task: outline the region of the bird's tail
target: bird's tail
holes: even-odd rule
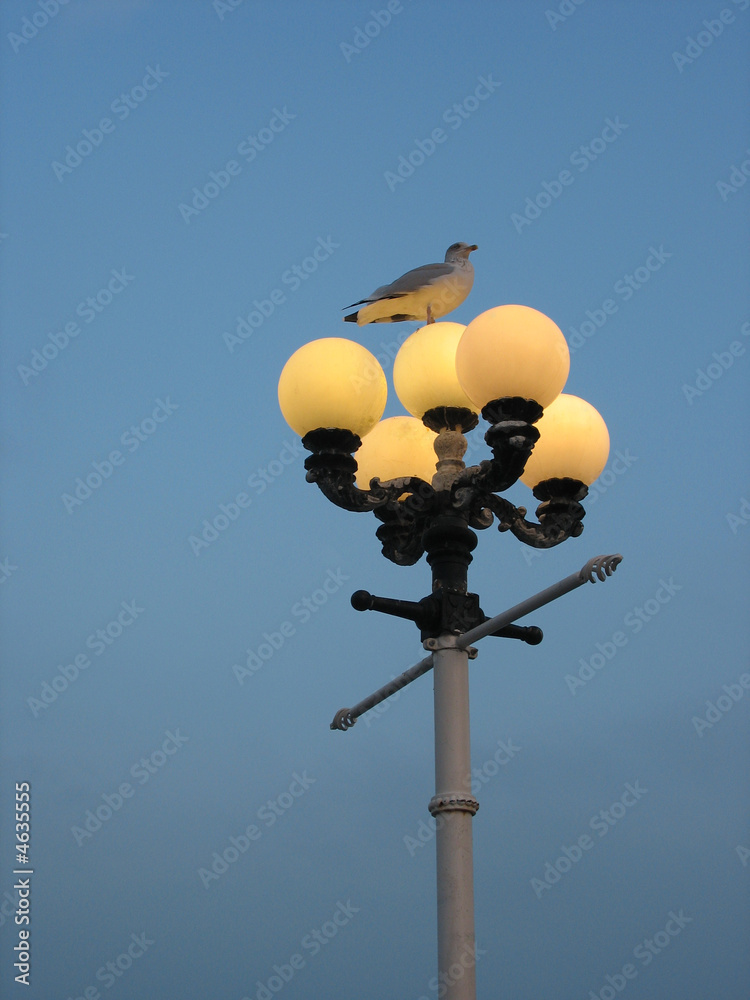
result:
[[[358,320],[358,312],[354,312],[342,318],[346,322],[352,322],[356,323]]]

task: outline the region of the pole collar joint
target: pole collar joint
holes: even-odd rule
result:
[[[460,644],[461,635],[444,634],[438,637],[431,637],[424,640],[422,644],[424,649],[433,652],[445,649],[460,649],[468,654],[469,659],[475,659],[478,654],[478,650],[474,647],[468,645],[465,649]]]
[[[457,793],[444,793],[439,795],[435,795],[430,801],[428,805],[429,812],[434,816],[442,812],[467,812],[474,816],[479,808],[479,803],[477,799],[470,795],[466,795]]]

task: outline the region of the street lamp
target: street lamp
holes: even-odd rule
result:
[[[310,453],[305,462],[307,477],[335,504],[350,511],[373,511],[380,524],[376,533],[386,558],[400,565],[414,565],[424,553],[432,571],[432,593],[418,602],[395,600],[358,591],[351,597],[354,609],[379,611],[415,621],[429,655],[356,706],[338,711],[330,728],[346,731],[362,714],[428,670],[434,670],[436,792],[428,809],[437,818],[438,966],[446,1000],[476,1000],[471,819],[480,805],[471,793],[468,661],[478,653],[470,644],[489,634],[538,644],[542,630],[513,624],[516,620],[587,581],[604,580],[622,559],[619,555],[591,559],[582,570],[502,614],[489,619],[479,606],[479,597],[467,590],[467,572],[477,540],[475,529],[486,529],[494,522],[530,547],[547,548],[582,533],[585,512],[581,502],[607,462],[609,439],[605,423],[595,408],[577,396],[562,394],[570,363],[566,339],[552,320],[528,306],[504,305],[487,310],[466,326],[442,321],[419,329],[406,340],[394,361],[393,380],[398,397],[411,416],[380,420],[386,403],[386,378],[378,361],[363,346],[336,337],[308,342],[287,361],[278,384],[282,414]],[[475,466],[465,467],[466,434],[478,424],[479,412],[489,425],[484,437],[492,455]],[[501,494],[521,478],[540,502],[536,523]]]

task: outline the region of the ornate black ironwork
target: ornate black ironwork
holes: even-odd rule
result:
[[[418,602],[405,601],[373,596],[365,591],[358,591],[353,594],[351,600],[352,606],[358,611],[373,610],[414,621],[421,633],[422,641],[430,637],[436,637],[447,632],[459,634],[488,619],[479,608],[479,595],[457,591],[451,588],[442,588]]]
[[[302,445],[313,453],[305,460],[304,466],[307,471],[306,481],[316,483],[326,497],[338,506],[355,512],[370,511],[388,504],[397,502],[399,497],[417,491],[420,497],[428,497],[434,493],[431,485],[415,477],[398,479],[381,484],[379,480],[372,480],[369,490],[361,490],[355,486],[357,463],[352,454],[361,446],[361,439],[351,431],[337,428],[317,428],[302,437]]]
[[[476,413],[466,407],[435,407],[425,412],[422,421],[425,425],[437,433],[444,429],[459,430],[466,433],[474,429],[478,423],[478,417]]]
[[[526,508],[516,506],[500,494],[518,480],[540,434],[535,424],[543,410],[536,401],[515,396],[491,401],[481,412],[490,425],[484,436],[493,457],[467,469],[460,460],[466,447],[462,434],[475,427],[479,419],[471,410],[458,407],[439,407],[426,412],[422,422],[443,437],[439,446],[443,453],[461,441],[461,450],[448,463],[448,479],[441,484],[439,475],[435,480],[438,488],[414,476],[385,482],[373,478],[366,490],[355,485],[357,466],[355,454],[362,442],[352,431],[336,428],[318,428],[306,434],[301,443],[312,453],[305,461],[308,482],[314,482],[330,501],[350,511],[372,511],[380,522],[376,533],[386,557],[399,565],[414,565],[426,551],[431,566],[442,548],[454,558],[457,551],[465,552],[464,576],[476,539],[471,529],[485,530],[497,519],[499,531],[509,531],[523,543],[536,548],[549,548],[582,533],[585,511],[580,501],[587,495],[587,486],[574,479],[551,479],[538,484],[532,493],[541,502],[536,511],[538,522],[526,520]],[[470,535],[475,541],[466,549],[465,541]],[[468,533],[457,545],[457,536]],[[445,591],[455,591],[454,587],[446,584]]]
[[[359,611],[373,610],[415,622],[421,633],[421,641],[431,637],[437,637],[447,632],[460,634],[489,619],[480,609],[478,594],[464,593],[449,589],[436,592],[418,602],[379,597],[361,589],[350,596],[352,607]],[[542,630],[535,626],[521,626],[510,624],[490,634],[494,636],[517,639],[531,645],[539,644],[543,638]]]

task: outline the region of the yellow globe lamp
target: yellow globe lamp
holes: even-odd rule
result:
[[[305,344],[290,357],[283,368],[278,385],[278,399],[283,416],[291,428],[301,437],[318,428],[339,428],[348,430],[363,438],[377,424],[385,408],[387,396],[387,383],[382,367],[372,353],[357,343],[344,338],[323,338]]]
[[[566,340],[558,326],[544,314],[532,308],[520,305],[501,305],[483,312],[468,324],[456,351],[456,370],[459,382],[476,407],[481,408],[491,401],[507,397],[520,397],[534,400],[544,408],[558,396],[566,382],[570,365],[570,357]]]
[[[396,416],[380,421],[366,437],[356,455],[358,466],[355,482],[360,489],[369,489],[370,480],[377,477],[382,482],[412,476],[431,482],[436,470],[437,458],[434,448],[434,442],[437,435],[416,418],[409,416]]]
[[[456,372],[456,350],[466,327],[456,322],[436,322],[414,332],[402,345],[394,361],[393,374],[394,389],[404,408],[415,417],[421,419],[428,410],[439,407],[458,407],[467,408],[477,413],[479,409],[466,394],[459,381]]]
[[[581,482],[588,486],[600,475],[607,461],[610,445],[609,435],[605,422],[599,413],[591,404],[577,396],[569,394],[560,394],[544,411],[542,416],[536,423],[540,436],[525,466],[521,481],[532,489],[545,480],[556,478],[570,478]]]

